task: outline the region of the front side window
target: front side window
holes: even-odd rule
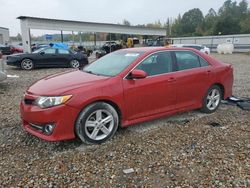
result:
[[[152,76],[161,74],[168,73],[173,71],[173,65],[172,58],[170,52],[159,52],[150,56],[141,62],[136,68],[142,70],[146,72],[148,76]]]
[[[120,73],[127,67],[143,54],[143,52],[137,52],[121,51],[118,51],[111,53],[99,59],[85,67],[84,67],[83,71],[86,72],[99,75],[110,76],[115,76]]]
[[[200,67],[199,56],[198,56],[192,52],[186,51],[176,51],[175,53],[176,59],[178,70],[184,70],[191,69],[195,68]]]

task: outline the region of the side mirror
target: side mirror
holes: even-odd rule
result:
[[[45,53],[46,52],[42,51],[41,50],[40,55],[44,55]]]
[[[138,70],[133,70],[130,74],[130,78],[133,79],[139,79],[146,78],[147,77],[147,73],[145,71],[137,69]]]

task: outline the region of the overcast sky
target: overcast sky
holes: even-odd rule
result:
[[[117,23],[122,23],[123,18],[134,24],[142,24],[151,23],[160,20],[163,24],[168,17],[176,18],[180,12],[181,16],[187,11],[193,8],[200,8],[205,15],[210,8],[214,8],[216,11],[221,7],[225,0],[0,0],[0,11],[1,15],[0,20],[0,27],[6,27],[10,29],[10,36],[16,36],[20,31],[20,27],[19,20],[15,19],[19,16],[27,16],[62,19],[94,22]],[[32,31],[32,34],[39,34],[42,32]],[[240,0],[235,1],[240,2]]]

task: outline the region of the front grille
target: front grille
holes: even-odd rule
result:
[[[34,99],[24,99],[25,104],[30,105],[32,105],[34,101]]]

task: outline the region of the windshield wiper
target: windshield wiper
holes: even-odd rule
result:
[[[95,75],[99,75],[98,76],[100,75],[91,71],[85,71],[84,69],[84,72]]]

